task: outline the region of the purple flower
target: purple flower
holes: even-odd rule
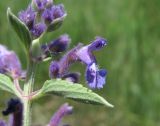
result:
[[[34,3],[38,11],[42,11],[46,8],[52,6],[53,2],[53,0],[33,0]]]
[[[59,73],[59,65],[57,61],[52,61],[50,65],[49,72],[50,79],[51,78],[58,78],[60,76]]]
[[[99,37],[97,37],[92,43],[88,45],[83,47],[76,52],[77,55],[81,62],[87,65],[86,72],[86,79],[88,84],[90,88],[99,88],[97,89],[103,88],[103,87],[105,83],[106,74],[107,74],[106,70],[99,70],[99,68],[98,68],[95,56],[93,55],[93,51],[98,50],[99,50],[106,45],[107,45],[107,41],[103,38]]]
[[[103,88],[103,87],[105,83],[105,79],[107,72],[107,71],[103,69],[101,70],[99,70],[96,64],[97,63],[92,62],[94,63],[91,63],[91,64],[87,66],[86,73],[86,77],[87,83],[88,83],[90,88],[99,88],[97,89]]]
[[[7,48],[1,45],[0,46],[0,73],[5,74],[9,74],[14,78],[21,78],[25,77],[24,73],[21,68],[21,64],[19,60],[19,59],[16,54],[12,51],[7,50]]]
[[[54,115],[51,119],[49,125],[50,126],[59,126],[59,124],[60,124],[63,117],[67,115],[72,114],[73,107],[68,105],[67,103],[63,105],[62,105],[59,109]]]
[[[46,25],[43,23],[37,23],[39,24],[35,24],[31,30],[32,35],[36,38],[40,37],[40,36],[46,29]]]
[[[47,57],[49,54],[55,54],[65,51],[68,47],[70,43],[71,40],[67,34],[63,34],[65,35],[62,35],[57,39],[46,45],[42,45],[42,50]]]
[[[53,16],[54,19],[59,18],[63,16],[64,16],[65,13],[64,6],[63,4],[58,4],[60,5],[56,5],[52,6],[52,10],[53,14],[52,12]]]
[[[30,30],[32,28],[36,17],[36,13],[30,5],[25,11],[23,11],[19,12],[19,19],[27,25]]]
[[[68,70],[71,64],[72,64],[79,59],[77,58],[76,54],[77,50],[81,48],[82,45],[80,44],[71,50],[58,61],[55,61],[51,62],[49,70],[50,76],[52,78],[63,78],[63,75],[64,77],[67,73],[68,75]]]
[[[50,77],[53,78],[60,78],[64,79],[66,76],[67,74],[67,77],[71,77],[67,80],[72,80],[74,82],[78,80],[73,78],[77,77],[78,79],[79,77],[80,76],[75,76],[75,74],[69,74],[68,70],[71,64],[75,62],[79,61],[85,64],[86,66],[86,75],[85,75],[87,83],[88,83],[89,87],[95,89],[93,88],[97,88],[99,89],[104,87],[107,71],[103,69],[99,69],[97,63],[95,56],[93,55],[93,51],[99,50],[103,47],[107,45],[107,41],[103,38],[99,37],[97,37],[92,43],[86,46],[82,46],[82,44],[80,44],[75,48],[70,51],[65,55],[58,61],[55,62],[55,61],[51,63],[50,68]]]
[[[47,24],[50,24],[53,20],[63,17],[65,14],[65,10],[63,4],[58,4],[60,5],[53,5],[51,8],[45,9],[42,15],[42,17]]]
[[[50,24],[53,20],[53,16],[51,8],[47,9],[46,8],[42,14],[42,17],[44,20],[46,24]]]
[[[94,56],[92,52],[98,50],[99,50],[103,47],[107,45],[107,41],[104,39],[100,37],[97,37],[92,43],[88,45],[83,47],[76,52],[78,53],[76,53],[80,60],[87,65],[91,64],[92,62],[96,62],[95,56]]]
[[[11,126],[22,126],[22,124],[23,118],[22,120],[23,116],[23,113],[22,115],[23,108],[22,104],[19,99],[10,99],[7,106],[6,110],[2,112],[4,116],[10,115],[10,123],[9,121],[10,125]]]
[[[0,126],[6,126],[8,125],[4,122],[6,121],[0,120]]]

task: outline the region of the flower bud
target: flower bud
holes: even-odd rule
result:
[[[96,39],[89,45],[88,49],[91,51],[100,50],[102,48],[107,45],[107,40],[103,39],[105,38],[100,37],[96,37]]]
[[[52,6],[52,10],[53,18],[56,19],[61,17],[65,14],[64,5],[62,4],[58,4],[60,5],[56,5]]]
[[[36,10],[38,11],[42,11],[46,9],[47,8],[51,7],[53,4],[53,0],[33,0],[32,3]]]
[[[48,25],[53,22],[54,22],[54,20],[62,18],[66,13],[65,14],[65,10],[63,4],[58,4],[60,5],[53,5],[51,8],[45,9],[43,13],[42,12],[42,17],[47,25]]]
[[[59,77],[59,67],[58,62],[54,61],[52,62],[51,62],[49,70],[49,74],[50,78],[55,78]]]
[[[23,11],[19,12],[19,19],[26,24],[26,26],[30,29],[32,29],[35,21],[36,15],[36,13],[30,5],[25,11]]]
[[[37,23],[39,24],[35,24],[31,30],[32,35],[36,38],[40,37],[42,33],[46,30],[46,25],[43,23]]]
[[[43,52],[46,56],[46,57],[50,54],[55,54],[65,51],[68,47],[70,43],[71,40],[67,34],[63,34],[65,35],[62,35],[57,39],[53,41],[48,44],[44,45],[41,46],[41,48]]]
[[[60,124],[63,117],[67,115],[72,114],[73,108],[74,107],[70,106],[66,103],[67,104],[62,105],[59,109],[53,116],[50,121],[49,126],[59,126],[59,124]]]

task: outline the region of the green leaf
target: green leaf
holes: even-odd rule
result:
[[[13,83],[9,77],[3,74],[0,74],[0,89],[6,91],[11,92],[9,93],[15,94],[15,88]]]
[[[62,24],[64,20],[67,15],[66,13],[63,17],[55,19],[55,20],[52,21],[54,22],[50,22],[52,23],[48,26],[47,31],[47,32],[51,32],[57,30],[59,27],[60,29],[60,27]]]
[[[22,44],[26,47],[24,48],[29,49],[30,45],[32,41],[31,36],[29,30],[25,24],[13,14],[10,8],[8,8],[7,13],[8,19],[12,27],[17,34],[20,39],[23,43]]]
[[[97,104],[104,105],[109,107],[113,107],[114,106],[109,103],[102,97],[95,93],[91,90],[84,87],[80,84],[76,84],[63,80],[58,79],[56,80],[50,80],[46,81],[44,85],[40,91],[40,95],[42,96],[46,94],[53,94],[63,96],[66,98],[72,99],[80,102],[91,104]]]

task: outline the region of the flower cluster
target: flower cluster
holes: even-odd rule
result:
[[[8,50],[5,46],[1,45],[0,46],[0,73],[4,74],[8,74],[13,78],[25,78],[25,76],[26,76],[24,71],[22,70],[20,61],[18,57],[15,52],[11,51]]]
[[[86,65],[86,79],[88,84],[90,88],[97,88],[99,89],[104,87],[106,75],[107,73],[105,69],[99,69],[97,63],[95,56],[93,55],[93,51],[94,51],[98,50],[107,45],[107,41],[103,38],[99,37],[97,37],[92,43],[86,46],[83,46],[83,44],[79,44],[74,48],[72,49],[58,61],[52,61],[49,71],[50,73],[50,77],[53,78],[60,78],[69,80],[73,82],[77,82],[80,74],[76,73],[69,73],[68,70],[71,64],[78,61],[79,62],[81,62]]]
[[[19,13],[19,19],[27,26],[30,31],[33,38],[37,38],[41,36],[46,30],[47,32],[48,27],[52,24],[53,24],[58,21],[62,21],[62,20],[66,15],[66,11],[65,13],[64,6],[62,4],[58,4],[58,5],[53,4],[53,0],[34,0],[31,2],[33,3],[29,5],[27,9],[20,12]]]
[[[28,115],[30,115],[30,103],[35,99],[52,92],[56,94],[61,94],[66,97],[85,102],[87,103],[92,102],[92,98],[88,97],[89,95],[86,97],[79,95],[84,94],[83,90],[86,92],[87,89],[81,86],[82,92],[78,92],[78,95],[76,96],[77,91],[68,90],[67,86],[65,87],[65,81],[62,81],[63,84],[66,89],[62,88],[63,86],[58,87],[59,82],[56,86],[54,80],[46,81],[41,89],[37,91],[33,91],[34,82],[35,68],[37,63],[51,59],[61,53],[67,50],[71,41],[70,37],[66,34],[60,36],[56,39],[48,43],[42,44],[40,43],[40,39],[45,32],[50,32],[56,30],[62,23],[66,13],[62,4],[55,5],[54,0],[32,0],[27,9],[19,12],[19,19],[15,18],[15,16],[9,11],[7,11],[9,21],[10,21],[13,28],[22,40],[25,40],[25,44],[27,51],[28,60],[27,77],[26,72],[22,70],[21,64],[19,59],[15,52],[9,50],[4,46],[0,44],[0,73],[2,74],[6,74],[12,77],[13,84],[10,88],[8,85],[4,88],[5,84],[2,85],[2,89],[7,90],[16,95],[19,99],[12,99],[8,102],[6,110],[2,112],[4,116],[10,115],[9,126],[20,126],[25,125],[21,123],[28,123],[27,126],[29,125],[30,121]],[[90,44],[86,45],[79,43],[60,58],[55,58],[51,62],[49,68],[49,75],[52,80],[58,78],[72,82],[73,82],[72,88],[78,90],[74,86],[80,87],[74,84],[79,82],[80,76],[80,72],[70,72],[70,66],[75,63],[79,62],[86,66],[85,77],[86,81],[88,85],[91,89],[100,89],[104,87],[106,79],[107,71],[99,68],[96,58],[94,55],[94,51],[98,51],[107,45],[107,40],[101,37],[96,37]],[[53,116],[47,126],[57,126],[61,125],[62,119],[63,117],[72,113],[73,108],[67,104],[62,105],[58,110]],[[91,91],[91,90],[86,93],[93,95],[93,103],[98,103],[106,105],[111,106],[109,103],[102,98]],[[24,91],[19,84],[20,79],[25,79]],[[0,119],[0,126],[7,126],[6,122]],[[47,89],[52,86],[52,83],[55,88]],[[30,33],[28,35],[28,29]],[[3,78],[4,75],[0,78]],[[16,27],[14,26],[16,23]],[[25,37],[29,37],[29,39]]]
[[[75,62],[79,61],[86,65],[86,75],[85,73],[86,80],[90,88],[99,88],[97,89],[103,88],[104,85],[107,72],[103,69],[99,69],[97,63],[96,59],[93,54],[93,51],[99,50],[107,44],[107,42],[104,38],[98,37],[92,42],[92,43],[86,46],[84,46],[80,44],[74,48],[65,55],[58,61],[52,61],[49,72],[51,78],[60,78],[69,80],[75,83],[78,82],[80,74],[76,72],[71,74],[68,70],[70,65]],[[26,11],[20,11],[19,16],[20,20],[24,22],[27,26],[35,38],[39,37],[47,28],[51,24],[59,19],[63,18],[66,15],[63,4],[54,5],[53,1],[51,0],[33,0],[32,3],[32,7],[30,4]],[[40,60],[42,60],[52,55],[62,52],[66,50],[70,42],[70,38],[66,35],[62,35],[57,39],[47,44],[41,46],[42,54],[44,54],[40,56]]]

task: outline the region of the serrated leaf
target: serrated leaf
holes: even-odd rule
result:
[[[52,21],[54,22],[50,22],[52,23],[48,26],[47,31],[47,32],[51,32],[56,30],[57,29],[61,26],[64,20],[67,15],[66,13],[63,17],[55,19],[55,20]]]
[[[46,94],[53,94],[63,96],[66,98],[72,99],[80,102],[91,104],[99,104],[104,105],[109,107],[113,107],[114,106],[109,103],[102,97],[95,93],[91,90],[85,87],[84,87],[80,84],[71,83],[71,82],[63,80],[58,79],[56,80],[50,80],[46,81],[44,85],[40,91],[40,95],[42,95],[42,96]]]
[[[15,90],[14,85],[10,78],[7,76],[3,74],[0,74],[0,90],[8,91],[9,92],[13,94],[15,93]]]
[[[20,39],[23,43],[22,43],[25,47],[25,48],[29,49],[30,45],[32,41],[31,36],[29,30],[25,24],[18,18],[13,14],[10,8],[8,8],[7,13],[8,19],[12,27],[17,34]]]

